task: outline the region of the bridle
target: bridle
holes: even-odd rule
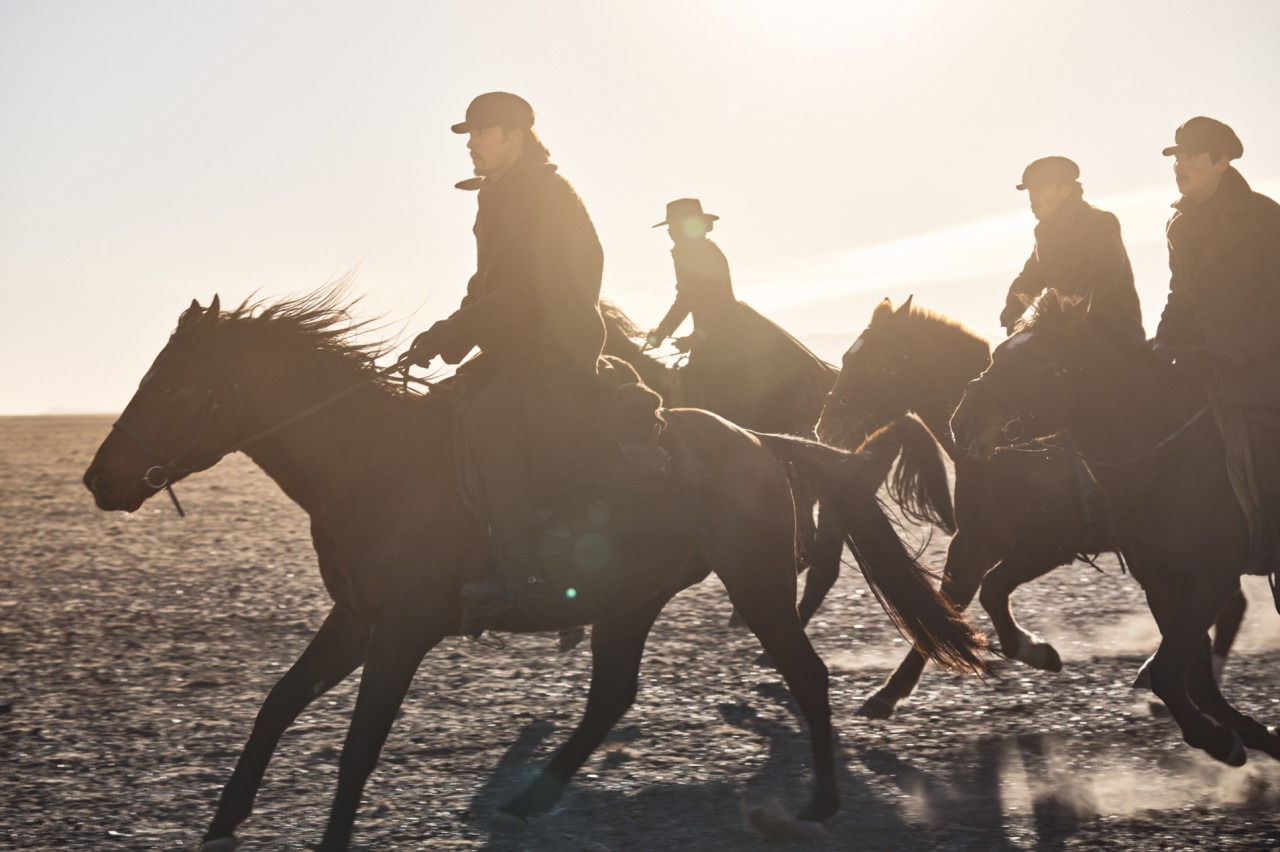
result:
[[[1022,440],[1026,433],[1026,424],[1035,420],[1034,406],[1045,394],[1048,383],[1042,384],[1038,392],[1032,395],[1021,409],[1013,404],[1011,396],[985,373],[967,384],[966,394],[970,389],[979,390],[993,399],[1010,414],[1010,418],[1001,429],[1001,435],[1009,442],[1016,443]],[[1121,467],[1150,457],[1181,435],[1213,407],[1212,398],[1170,433],[1143,450],[1127,458],[1111,461],[1094,458],[1072,447],[1042,445],[1042,449],[1026,449],[1007,447],[1001,451],[1029,454],[1040,454],[1052,452],[1066,452],[1092,466],[1107,467]],[[1059,379],[1070,374],[1079,375],[1082,370],[1078,367],[1060,367],[1052,373],[1052,378]],[[1034,443],[1043,443],[1037,439]]]
[[[142,476],[143,483],[155,491],[166,490],[180,517],[187,515],[172,488],[172,484],[195,469],[188,461],[223,407],[219,402],[216,382],[206,389],[201,406],[176,437],[155,447],[122,416],[114,422],[112,428],[120,430],[138,445],[151,463]],[[213,455],[213,462],[263,439],[313,414],[342,399],[376,379],[400,372],[409,380],[408,371],[409,363],[407,354],[391,366],[363,378],[318,403],[239,441],[234,442]],[[229,385],[236,400],[240,421],[244,423],[246,408],[239,381],[221,361],[211,358],[219,376]],[[167,461],[162,461],[165,450],[177,444],[183,444]],[[190,432],[192,437],[183,441]]]
[[[860,334],[853,345],[860,341],[874,337],[878,337],[891,343],[896,350],[890,358],[884,359],[871,370],[877,372],[889,377],[896,377],[900,374],[895,367],[896,363],[906,361],[909,356],[907,347],[899,337],[879,327],[868,326]],[[846,407],[853,401],[848,394],[836,395],[834,391],[827,393],[827,401],[833,401],[841,407]]]

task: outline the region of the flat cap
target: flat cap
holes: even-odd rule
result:
[[[1056,183],[1068,183],[1078,180],[1080,173],[1078,165],[1073,161],[1065,157],[1057,156],[1050,156],[1033,161],[1024,170],[1021,183],[1016,186],[1016,190],[1024,190],[1034,186],[1038,186]]]
[[[1175,145],[1163,149],[1163,156],[1171,156],[1179,154],[1191,155],[1208,152],[1213,155],[1236,159],[1243,155],[1243,146],[1235,132],[1226,124],[1208,117],[1198,116],[1190,119],[1180,126],[1175,133]]]
[[[466,110],[465,121],[452,125],[452,132],[462,134],[497,126],[516,128],[531,128],[534,123],[534,113],[529,103],[519,96],[505,92],[490,92],[476,96]]]

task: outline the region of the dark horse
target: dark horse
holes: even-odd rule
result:
[[[1005,431],[1021,429],[1029,439],[1065,432],[1102,490],[1113,515],[1117,543],[1145,594],[1162,639],[1149,665],[1150,686],[1176,720],[1187,743],[1232,766],[1245,763],[1247,746],[1280,758],[1280,734],[1235,709],[1223,696],[1212,672],[1207,631],[1232,595],[1240,593],[1240,576],[1250,564],[1248,527],[1229,484],[1224,447],[1203,389],[1182,383],[1144,347],[1122,342],[1100,321],[1094,320],[1083,303],[1062,300],[1051,290],[1039,300],[1034,317],[994,350],[992,365],[969,386],[951,421],[956,445],[968,454],[991,459]]]
[[[338,786],[321,850],[347,849],[362,791],[417,667],[429,649],[461,628],[460,586],[489,572],[490,547],[483,520],[471,512],[460,493],[454,436],[456,404],[448,392],[407,393],[371,364],[380,349],[348,342],[352,324],[331,290],[297,300],[221,313],[217,299],[206,309],[192,302],[83,477],[101,509],[134,511],[167,483],[208,468],[239,446],[309,514],[322,578],[335,604],[304,654],[270,691],[204,837],[206,851],[233,848],[235,828],[248,816],[272,752],[285,729],[309,703],[363,665],[358,698],[339,764]],[[809,725],[815,776],[812,798],[800,817],[820,821],[838,809],[826,667],[809,644],[795,609],[795,508],[781,458],[805,468],[840,512],[851,547],[895,622],[932,658],[949,669],[981,671],[981,641],[933,588],[926,572],[905,549],[859,473],[861,458],[799,439],[750,434],[704,411],[671,409],[663,441],[675,468],[701,468],[708,517],[695,535],[611,542],[626,570],[604,582],[585,579],[575,592],[527,598],[492,622],[493,629],[531,633],[592,624],[593,673],[584,719],[534,782],[500,811],[520,823],[551,808],[577,770],[634,700],[643,645],[656,616],[678,591],[716,572],[733,603],[774,660]]]
[[[954,532],[952,507],[944,460],[927,428],[911,416],[886,421],[874,435],[861,435],[854,443],[828,443],[847,450],[858,450],[867,463],[865,469],[870,482],[886,481],[889,496],[908,517]],[[826,388],[806,394],[807,383],[781,401],[751,398],[752,384],[744,382],[742,386],[717,388],[713,398],[731,401],[736,424],[746,429],[774,431],[811,437],[827,397]],[[669,406],[694,406],[704,394],[688,390],[684,369],[669,366],[647,352],[636,342],[646,334],[615,304],[600,303],[607,330],[605,353],[631,363],[646,385],[659,392]],[[816,525],[809,523],[811,516],[802,512],[802,562],[808,569],[799,609],[802,621],[806,626],[838,578],[843,541],[838,515],[819,506]],[[799,499],[814,496],[802,475],[792,480]],[[840,372],[832,365],[829,374],[834,385]]]
[[[1079,465],[1066,449],[1046,448],[1034,454],[1000,453],[987,462],[956,451],[947,422],[968,385],[991,361],[987,340],[945,317],[912,306],[910,298],[897,309],[886,299],[875,308],[868,326],[843,357],[842,371],[819,420],[817,432],[822,441],[839,446],[855,445],[867,435],[910,412],[917,413],[955,464],[955,535],[948,548],[942,590],[959,609],[968,606],[976,593],[991,619],[1004,655],[1045,671],[1060,671],[1062,659],[1050,643],[1024,630],[1011,612],[1010,597],[1016,588],[1078,558],[1114,549],[1105,506],[1099,498],[1085,505]],[[883,719],[916,689],[925,660],[912,649],[896,670],[858,712]],[[1215,671],[1220,671],[1244,614],[1244,595],[1233,596],[1219,623],[1214,642]]]

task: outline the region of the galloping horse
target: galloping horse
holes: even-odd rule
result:
[[[372,365],[380,347],[356,345],[346,335],[354,326],[332,290],[300,299],[221,312],[217,297],[207,309],[193,301],[83,476],[101,509],[134,511],[157,491],[241,448],[309,514],[322,579],[335,604],[307,649],[267,696],[203,840],[206,852],[235,848],[235,828],[249,815],[269,759],[285,729],[309,703],[364,665],[356,706],[339,764],[338,787],[320,850],[347,850],[361,794],[419,662],[434,645],[463,628],[460,586],[489,572],[490,547],[485,525],[460,494],[455,402],[448,392],[408,393]],[[611,544],[625,570],[551,595],[523,598],[489,625],[498,630],[529,632],[592,624],[593,671],[585,717],[538,777],[500,811],[520,823],[551,808],[578,769],[634,700],[644,642],[658,613],[677,592],[716,572],[740,614],[772,656],[809,726],[815,777],[813,796],[800,818],[821,821],[838,809],[826,668],[806,638],[795,608],[795,507],[782,460],[802,467],[841,515],[848,541],[894,622],[939,665],[956,670],[982,671],[981,640],[935,591],[924,568],[905,550],[860,473],[862,458],[799,439],[750,434],[705,411],[671,409],[663,441],[676,470],[698,468],[708,513],[695,535],[614,540]]]
[[[841,373],[818,422],[817,433],[825,443],[846,447],[909,412],[919,415],[955,465],[955,535],[947,550],[942,591],[961,610],[977,595],[997,633],[1003,654],[1043,671],[1060,671],[1062,659],[1050,643],[1026,631],[1013,616],[1009,599],[1016,588],[1078,558],[1114,549],[1105,507],[1100,499],[1086,506],[1078,467],[1068,450],[1048,447],[1034,454],[1002,453],[987,462],[956,451],[947,422],[968,385],[991,362],[988,342],[961,325],[905,301],[896,311],[887,298],[875,308],[868,326],[844,355]],[[882,687],[861,707],[859,714],[884,719],[916,689],[925,661],[912,649]],[[1214,671],[1220,672],[1245,612],[1244,596],[1233,596],[1219,621],[1214,640]]]
[[[850,450],[858,450],[867,461],[866,474],[872,482],[887,481],[888,495],[906,515],[922,523],[930,523],[954,533],[952,506],[945,465],[938,446],[926,428],[912,416],[884,423],[874,435],[862,435],[854,442],[828,444]],[[600,303],[607,330],[605,353],[630,363],[648,386],[659,392],[669,406],[695,406],[702,394],[687,398],[684,370],[669,366],[643,350],[636,340],[645,334],[616,304]],[[806,626],[838,578],[843,539],[837,514],[819,507],[816,527],[807,512],[799,518],[805,535],[801,556],[808,569],[799,609],[802,621]],[[807,395],[792,394],[782,402],[750,398],[751,387],[719,387],[712,396],[717,399],[733,399],[736,416],[746,418],[735,423],[743,428],[811,436],[826,399],[825,390]],[[802,477],[792,483],[799,499],[813,496]],[[835,382],[840,371],[831,366],[831,383]]]
[[[1180,382],[1142,346],[1136,347],[1110,334],[1105,322],[1094,322],[1083,303],[1062,300],[1051,289],[1038,301],[1034,317],[995,349],[991,366],[970,385],[951,420],[956,446],[963,452],[991,459],[1005,432],[1021,430],[1028,439],[1066,432],[1103,492],[1113,513],[1116,541],[1143,590],[1163,638],[1148,666],[1151,689],[1167,706],[1189,744],[1232,766],[1245,763],[1247,746],[1280,758],[1280,735],[1234,708],[1223,696],[1212,673],[1207,632],[1229,598],[1240,591],[1240,576],[1250,564],[1247,524],[1229,483],[1224,447],[1203,390]]]

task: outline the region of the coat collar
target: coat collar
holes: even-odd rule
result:
[[[1216,201],[1219,207],[1215,221],[1206,224],[1212,231],[1197,264],[1197,275],[1209,264],[1228,253],[1244,239],[1244,231],[1239,221],[1247,216],[1248,203],[1253,193],[1245,179],[1232,167],[1224,173],[1218,192],[1204,205],[1209,205]],[[1185,196],[1173,205],[1184,216],[1212,215],[1214,209],[1192,203]]]
[[[479,176],[465,179],[456,183],[455,188],[466,191],[493,190],[511,183],[519,183],[523,177],[545,171],[555,172],[558,168],[555,164],[540,161],[530,156],[525,156],[516,162],[504,175],[501,181],[491,181]]]

